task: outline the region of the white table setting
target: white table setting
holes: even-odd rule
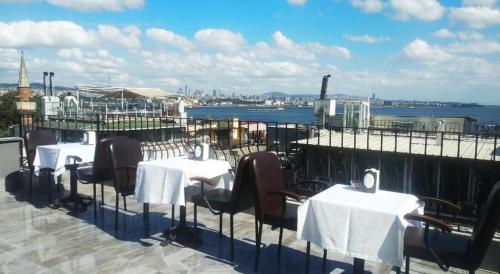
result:
[[[37,146],[33,164],[34,168],[34,173],[38,176],[41,170],[47,168],[53,170],[54,179],[68,170],[70,171],[70,192],[69,196],[62,198],[61,203],[66,204],[71,203],[75,209],[80,205],[84,206],[88,205],[82,201],[85,200],[92,200],[92,198],[78,194],[77,185],[78,187],[76,171],[78,164],[94,162],[95,144],[73,143],[60,143],[60,144]],[[76,156],[78,159],[78,163],[76,163]]]
[[[206,177],[214,180],[218,182],[217,188],[231,189],[233,181],[232,175],[230,171],[231,167],[229,162],[220,160],[208,159],[208,150],[204,157],[184,156],[158,160],[139,162],[136,175],[135,200],[144,204],[144,232],[147,238],[149,235],[149,204],[167,204],[180,206],[180,220],[178,226],[165,232],[167,240],[162,245],[167,244],[174,240],[178,242],[186,241],[184,242],[192,241],[193,233],[190,228],[186,226],[186,187],[192,186],[198,183],[189,179],[198,176]]]
[[[403,217],[408,213],[416,213],[423,214],[423,205],[416,196],[404,193],[376,190],[366,192],[349,185],[337,184],[309,199],[298,208],[298,215],[297,238],[314,244],[324,249],[347,256],[354,257],[354,273],[364,273],[364,260],[400,267],[403,263],[403,236],[407,226],[412,225]]]

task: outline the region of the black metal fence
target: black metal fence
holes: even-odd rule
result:
[[[464,209],[462,215],[471,217],[477,215],[489,189],[498,178],[497,170],[500,166],[499,134],[480,132],[467,133],[453,132],[420,131],[371,127],[366,129],[338,127],[325,128],[321,126],[290,123],[283,123],[256,121],[198,119],[148,115],[139,116],[121,115],[94,115],[76,118],[58,116],[24,115],[19,117],[19,135],[36,128],[53,128],[60,142],[80,142],[85,131],[95,131],[98,138],[116,135],[124,135],[140,140],[145,157],[150,160],[161,159],[184,154],[200,142],[209,144],[211,157],[228,161],[235,168],[242,155],[259,151],[273,151],[281,158],[285,177],[290,188],[298,187],[302,179],[320,179],[335,183],[347,183],[351,180],[359,179],[364,169],[375,167],[381,171],[381,189],[411,193],[418,195],[444,198],[461,205]]]

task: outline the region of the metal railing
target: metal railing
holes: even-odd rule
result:
[[[301,179],[322,179],[334,183],[346,183],[354,179],[360,179],[363,170],[374,167],[381,170],[381,188],[389,190],[447,199],[462,205],[465,209],[464,215],[473,216],[477,214],[483,201],[483,194],[498,178],[497,170],[500,166],[500,153],[499,134],[479,132],[469,133],[405,130],[405,129],[325,127],[315,125],[254,121],[243,121],[235,119],[224,120],[181,118],[152,115],[137,116],[115,115],[105,117],[98,115],[76,118],[59,116],[19,115],[19,132],[21,136],[25,131],[38,128],[53,128],[60,142],[76,142],[81,140],[84,131],[95,131],[99,138],[116,135],[123,135],[140,140],[145,158],[152,160],[181,155],[192,149],[197,142],[209,143],[211,157],[228,161],[235,168],[242,155],[259,151],[273,151],[282,159],[283,171],[289,187],[297,187]]]

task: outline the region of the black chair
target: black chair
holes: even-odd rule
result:
[[[91,166],[82,166],[78,167],[77,172],[77,176],[79,181],[84,184],[93,184],[94,217],[97,217],[97,213],[96,184],[101,183],[101,200],[104,205],[104,183],[112,180],[112,166],[109,151],[109,147],[111,142],[115,141],[124,140],[128,140],[129,138],[125,136],[113,136],[100,139],[97,143],[95,149],[94,160]]]
[[[36,150],[38,146],[46,145],[50,145],[57,144],[57,141],[53,131],[49,129],[37,129],[26,132],[23,137],[24,141],[25,148],[27,156],[27,160],[30,174],[29,175],[29,198],[32,198],[33,184],[32,180],[34,173],[34,168],[33,163],[35,158]],[[48,180],[48,196],[49,204],[52,200],[52,191],[50,173],[54,171],[54,170],[47,168],[40,170],[40,174],[47,176]]]
[[[272,229],[279,228],[278,255],[280,255],[282,241],[283,229],[297,230],[297,211],[286,210],[290,207],[287,198],[300,202],[305,197],[286,191],[281,168],[281,162],[277,155],[271,152],[259,152],[252,155],[250,166],[250,177],[256,189],[255,216],[256,242],[256,251],[254,269],[257,272],[259,262],[262,233],[262,224],[272,225]],[[307,243],[306,270],[308,270],[310,243]],[[326,183],[319,181],[309,181],[310,184],[319,184],[326,188]],[[326,250],[324,250],[323,258],[326,259]]]
[[[126,196],[133,195],[134,193],[136,181],[136,172],[138,164],[142,159],[141,145],[137,140],[131,139],[124,140],[120,139],[121,140],[114,140],[110,142],[109,151],[112,167],[112,174],[113,182],[116,194],[115,207],[115,229],[118,229],[118,220],[119,198],[120,194],[123,198],[125,211],[126,209]]]
[[[408,214],[404,217],[409,220],[424,222],[426,228],[408,227],[404,235],[404,256],[406,256],[406,267],[405,272],[409,274],[410,262],[410,258],[416,258],[424,260],[436,262],[442,270],[447,271],[450,266],[463,269],[473,273],[478,269],[484,258],[500,221],[500,182],[497,182],[489,194],[484,208],[471,236],[461,234],[451,233],[451,228],[448,224],[429,216],[425,216],[414,214]],[[431,225],[439,229],[428,229]]]
[[[442,199],[431,197],[419,197],[419,200],[425,204],[424,215],[428,216],[433,217],[444,222],[448,224],[455,224],[457,227],[457,231],[460,231],[460,225],[457,221],[457,217],[461,210],[461,207],[450,202]]]
[[[251,185],[248,179],[249,163],[250,156],[247,155],[240,159],[234,182],[232,191],[225,189],[216,189],[205,192],[204,185],[207,184],[214,187],[217,183],[211,179],[200,177],[192,177],[191,180],[201,182],[201,193],[192,196],[192,201],[194,204],[194,227],[196,233],[197,225],[197,207],[200,206],[210,209],[208,210],[215,215],[219,215],[219,235],[222,236],[222,222],[223,214],[226,213],[230,215],[230,260],[234,261],[234,237],[233,216],[238,213],[254,207],[254,186]]]

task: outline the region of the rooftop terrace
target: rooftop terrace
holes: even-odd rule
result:
[[[120,210],[119,229],[115,232],[113,222],[113,213],[114,189],[105,187],[106,204],[98,212],[98,219],[94,220],[92,207],[82,212],[73,212],[65,208],[51,208],[46,205],[46,197],[42,195],[35,195],[33,200],[28,200],[24,192],[13,193],[0,192],[0,217],[3,221],[0,227],[0,273],[197,273],[252,273],[254,249],[253,215],[249,214],[235,214],[235,263],[229,262],[228,215],[224,219],[225,226],[222,239],[218,234],[218,219],[204,209],[198,210],[198,219],[202,226],[201,236],[205,243],[196,249],[175,244],[160,246],[162,239],[162,231],[170,226],[170,206],[151,206],[151,238],[142,238],[142,205],[135,202],[132,198],[128,198],[128,211]],[[283,241],[284,245],[280,261],[276,255],[278,232],[265,225],[263,236],[260,273],[304,273],[304,254],[306,243],[296,239],[295,232],[285,230]],[[324,272],[322,266],[321,249],[312,246],[310,273],[351,273],[353,259],[329,252]],[[412,260],[411,273],[443,273],[435,264],[416,260]],[[387,266],[367,262],[366,269],[369,273],[396,273]],[[80,193],[91,194],[91,187],[84,185],[79,188]],[[192,206],[188,203],[187,211],[188,222],[192,220]],[[460,270],[451,269],[449,273],[466,273]],[[65,189],[69,187],[66,183],[69,179],[64,177]],[[486,271],[479,271],[475,273],[494,273]]]

